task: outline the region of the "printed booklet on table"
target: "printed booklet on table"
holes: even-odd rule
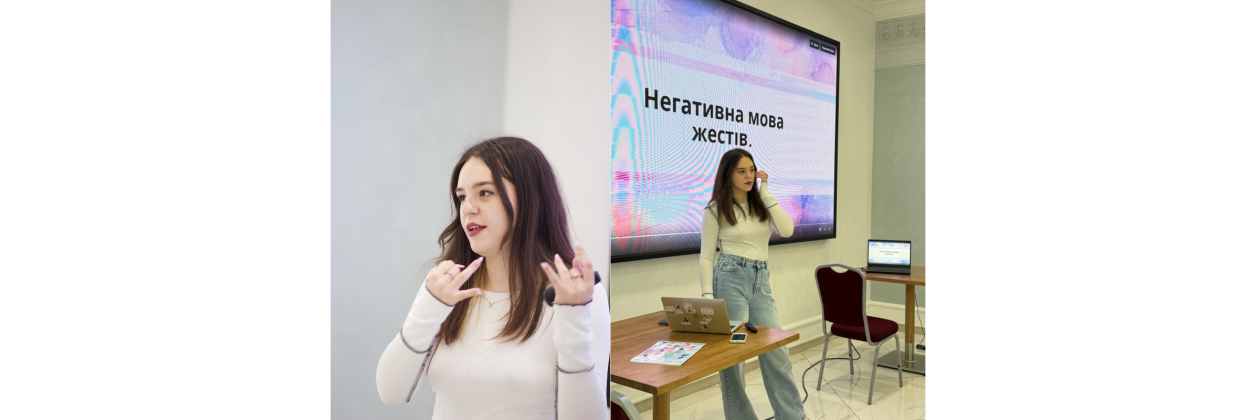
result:
[[[680,366],[705,345],[704,343],[673,342],[669,341],[660,341],[630,361],[634,363],[659,364],[663,365]]]

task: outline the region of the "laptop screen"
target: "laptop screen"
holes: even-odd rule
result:
[[[911,261],[911,244],[908,242],[886,241],[868,240],[868,264],[897,265],[910,265]]]

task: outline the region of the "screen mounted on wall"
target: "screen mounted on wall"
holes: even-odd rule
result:
[[[702,211],[711,198],[719,157],[733,147],[745,148],[754,156],[758,169],[770,173],[770,190],[795,224],[794,234],[788,239],[773,233],[770,244],[834,238],[839,44],[833,40],[738,3],[713,0],[669,0],[629,1],[613,0],[611,13],[612,259],[616,262],[699,252]]]

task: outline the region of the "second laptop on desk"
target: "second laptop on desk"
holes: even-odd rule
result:
[[[682,332],[692,332],[722,334],[728,335],[737,330],[740,325],[739,321],[730,321],[728,315],[725,301],[721,299],[662,297],[662,303],[664,307],[668,324],[673,331]],[[720,328],[725,324],[730,328]]]
[[[872,273],[907,274],[911,272],[911,241],[870,239],[868,243],[868,265],[865,272]]]

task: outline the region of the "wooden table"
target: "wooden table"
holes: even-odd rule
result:
[[[658,321],[666,315],[661,311],[611,323],[611,378],[612,382],[633,388],[653,395],[653,419],[664,420],[669,418],[671,390],[700,379],[798,339],[799,333],[758,326],[758,333],[751,333],[742,327],[736,332],[749,332],[745,344],[731,344],[729,334],[674,332],[667,326],[658,325]],[[681,366],[631,363],[631,359],[639,355],[659,341],[706,343],[701,349]]]
[[[925,286],[925,266],[912,266],[910,274],[865,273],[867,280],[901,284],[905,285],[905,314],[906,336],[905,350],[903,351],[902,370],[925,375],[926,371],[926,365],[925,356],[916,356],[914,350],[915,338],[915,315],[916,303],[914,286]],[[896,354],[890,353],[879,359],[878,364],[886,368],[897,369]]]

